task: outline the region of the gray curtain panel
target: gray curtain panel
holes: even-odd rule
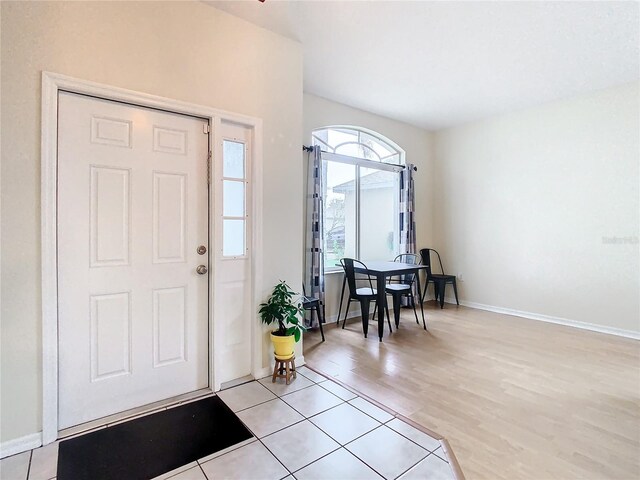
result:
[[[414,214],[415,208],[415,196],[413,175],[415,170],[414,164],[409,163],[400,173],[399,181],[400,185],[399,214],[399,250],[401,254],[410,253],[416,253],[416,241],[415,218]],[[408,298],[404,297],[401,303],[405,306],[409,304]],[[419,299],[419,292],[415,291],[416,284],[414,284],[414,293]]]
[[[320,147],[316,146],[308,156],[308,171],[306,241],[305,278],[306,292],[307,296],[314,297],[320,300],[324,318],[325,285],[324,268],[324,241],[323,210],[324,178]],[[310,327],[318,327],[318,319],[308,311],[304,323]]]

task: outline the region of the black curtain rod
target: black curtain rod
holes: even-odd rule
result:
[[[307,146],[303,145],[302,148],[304,152],[313,152],[315,147],[316,146]],[[413,168],[414,172],[418,170],[416,166],[414,164]],[[397,165],[403,168],[406,168],[406,166],[402,165]]]

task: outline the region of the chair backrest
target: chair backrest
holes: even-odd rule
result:
[[[340,263],[343,267],[349,288],[350,295],[352,298],[356,298],[357,294],[356,275],[355,268],[358,267],[366,269],[366,265],[362,262],[358,260],[350,258],[344,258],[340,259]],[[368,280],[369,288],[373,289],[373,284],[370,275],[366,274],[365,273],[365,277],[359,280]]]
[[[404,263],[415,265],[419,264],[419,257],[415,254],[408,253],[406,254],[400,254],[395,257],[393,261],[395,262]],[[389,281],[393,283],[395,281],[406,284],[413,284],[415,278],[415,274],[414,273],[410,274],[399,275],[396,280],[394,276]]]
[[[419,263],[418,255],[409,253],[405,253],[407,254],[400,254],[395,257],[394,262],[397,262],[411,264],[415,265]]]
[[[436,250],[428,248],[420,249],[420,255],[422,260],[422,264],[426,267],[427,274],[427,278],[431,276],[432,274],[431,252],[434,252],[438,259],[438,260],[442,275],[444,271],[441,259],[439,254]]]

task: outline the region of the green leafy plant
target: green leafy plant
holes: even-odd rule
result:
[[[301,321],[303,310],[301,303],[295,303],[293,299],[296,293],[292,291],[285,281],[280,281],[274,288],[272,293],[265,303],[260,304],[259,313],[262,322],[266,325],[271,325],[277,322],[279,328],[272,334],[278,336],[285,336],[294,335],[295,341],[299,341],[303,332],[307,330]]]

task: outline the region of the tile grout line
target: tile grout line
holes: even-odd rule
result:
[[[375,418],[373,420],[379,423],[379,425],[372,429],[343,444],[321,428],[309,419],[313,417],[307,417],[306,419],[339,445],[339,448],[331,451],[306,465],[296,470],[292,474],[292,475],[309,466],[327,456],[341,449],[343,449],[359,461],[368,467],[382,478],[386,478],[382,474],[346,447],[350,444],[370,433],[384,426],[384,424]],[[430,452],[422,447],[419,447],[428,452],[427,455],[420,460],[421,461],[425,459],[431,452]],[[409,468],[412,468],[416,465],[413,465]],[[344,401],[343,404],[348,402]]]
[[[315,426],[337,443],[343,448],[347,449],[346,448],[347,445],[353,442],[374,431],[383,426],[383,424],[378,425],[372,429],[362,434],[361,434],[345,443],[342,443],[330,435],[330,434],[314,423],[309,419],[306,420],[308,420]]]
[[[390,419],[383,422],[379,420],[355,405],[351,404],[351,401],[352,401],[358,398],[367,401],[365,398],[358,396],[353,399],[345,402],[349,404],[350,404],[350,405],[366,415],[384,425],[389,422],[393,420],[395,417],[393,417]],[[376,408],[378,407],[374,405]],[[387,413],[389,412],[384,412]]]
[[[302,419],[295,422],[291,424],[269,433],[260,437],[247,425],[246,425],[244,421],[238,417],[242,424],[252,433],[256,440],[261,441],[261,438],[265,438],[274,434],[280,432],[285,429],[291,427],[309,419],[305,415],[300,412],[290,405],[279,396],[275,393],[276,397],[272,399],[268,400],[264,402],[261,402],[253,406],[234,412],[232,412],[236,414],[242,412],[260,405],[263,405],[271,401],[278,400],[282,400],[286,405],[297,413],[302,416]],[[218,457],[215,457],[211,459],[218,458],[238,449],[249,444],[243,445],[228,451]],[[272,393],[267,387],[264,387]],[[221,399],[224,404],[224,401],[221,397]],[[259,381],[253,380],[259,383]],[[309,388],[308,386],[304,388]],[[290,393],[295,393],[294,391]],[[299,391],[304,389],[300,389]],[[265,444],[265,448],[267,448],[266,446]],[[264,377],[267,378],[269,377]],[[249,442],[252,443],[254,442]],[[205,463],[207,462],[202,462]]]
[[[431,452],[430,451],[427,455],[414,464],[409,467],[409,468],[402,472],[397,476],[396,476],[394,480],[397,480],[416,466],[420,463],[427,459],[430,455],[435,455]]]
[[[371,397],[350,386],[333,376],[328,375],[316,370],[312,367],[306,365],[309,369],[344,388],[382,410],[395,417],[401,416],[407,420],[407,423],[416,428],[417,423],[403,416],[397,412]],[[443,437],[435,432],[433,432],[420,425],[419,429],[433,438],[439,440]]]
[[[403,415],[387,407],[368,396],[363,394],[332,376],[321,372],[306,364],[305,365],[306,368],[324,377],[328,380],[331,380],[367,401],[380,408],[390,414],[419,431],[437,440],[442,448],[444,453],[448,460],[444,460],[450,467],[456,480],[464,480],[465,477],[456,456],[450,447],[447,439],[441,435],[436,433]]]
[[[320,411],[311,416],[314,416],[320,414],[332,409],[345,403],[348,403],[340,399],[338,399],[342,402],[338,404]],[[282,401],[295,411],[301,415],[306,419],[310,418],[298,410],[293,406],[284,400],[285,399],[280,398]]]
[[[312,382],[312,385],[307,386],[293,392],[286,393],[282,395],[275,394],[275,392],[272,392],[281,400],[287,405],[303,417],[303,419],[299,421],[275,431],[261,438],[254,434],[259,442],[280,462],[287,471],[291,475],[295,478],[295,472],[299,472],[301,470],[335,452],[343,448],[357,459],[370,468],[379,475],[384,478],[383,476],[369,465],[356,456],[345,447],[346,444],[341,444],[338,440],[334,438],[310,420],[313,417],[319,415],[344,404],[348,403],[348,401],[344,400],[328,390],[319,385],[320,382],[316,382],[300,373],[303,377]],[[289,470],[280,460],[262,441],[263,438],[266,438],[288,428],[298,424],[304,422],[305,420],[326,435],[339,446],[311,462],[299,468],[294,471]],[[305,415],[287,402],[282,397],[301,391],[309,388],[316,385],[323,389],[337,398],[342,401],[337,405],[335,405],[325,410],[320,411],[309,417]],[[383,425],[380,421],[368,415],[371,419],[372,418],[380,424],[380,425],[369,431],[352,440],[353,441],[369,433]],[[325,379],[326,382],[331,379]],[[268,387],[264,387],[270,391]],[[353,407],[357,409],[354,405]],[[244,425],[248,428],[250,427]]]
[[[310,388],[314,386],[320,386],[316,383],[309,379],[306,379],[312,382],[312,385],[309,385],[305,387],[303,387],[297,390],[293,391],[280,395],[276,394],[279,398],[299,392]]]
[[[313,380],[313,379],[301,372],[297,371],[295,372],[298,373],[307,379],[311,381],[315,384],[319,384],[324,382],[328,380],[327,378],[324,378],[324,380],[318,381]],[[312,370],[311,370],[312,372],[314,371]]]
[[[379,408],[379,407],[361,396],[356,394],[350,390],[345,388],[347,390],[357,396],[349,400],[345,400],[338,396],[334,393],[325,388],[318,383],[306,377],[304,377],[313,382],[313,385],[308,386],[292,392],[281,395],[282,396],[278,395],[278,398],[284,402],[298,413],[303,416],[305,420],[307,420],[313,425],[328,436],[330,438],[341,446],[341,447],[346,449],[346,445],[347,445],[362,437],[367,434],[372,432],[382,426],[386,426],[395,433],[401,436],[415,445],[426,452],[428,454],[418,462],[409,468],[412,468],[423,460],[427,458],[434,451],[429,450],[401,433],[390,427],[386,424],[396,419],[403,422],[403,420],[399,418],[395,415],[392,416],[392,418],[384,422],[382,422],[376,418],[352,404],[350,402],[358,398],[359,398],[372,404],[374,407]],[[359,436],[344,444],[341,443],[327,432],[317,425],[311,421],[311,418],[331,410],[346,403],[374,420],[380,424],[376,427],[370,431],[366,432]],[[316,385],[329,393],[343,401],[339,404],[322,411],[318,412],[313,415],[309,417],[305,415],[287,402],[282,397],[293,394],[300,391],[310,388],[315,385]],[[276,431],[262,437],[265,438],[276,433],[299,423],[302,421],[295,423]],[[374,469],[363,461],[367,466],[377,473],[382,475]],[[333,381],[332,379],[328,378],[324,381]],[[381,409],[387,414],[391,415],[391,413]],[[343,386],[338,383],[334,382],[337,386]],[[424,432],[419,433],[424,433],[430,437],[433,438],[429,435]],[[361,462],[363,460],[356,456]],[[406,424],[414,428],[413,425]],[[349,449],[346,450],[353,454]],[[433,439],[437,441],[439,439]],[[327,455],[323,455],[325,456],[319,458],[322,458]],[[309,464],[313,463],[319,459]],[[299,468],[296,472],[300,470]]]
[[[259,437],[258,440],[267,451],[279,462],[288,474],[281,478],[286,478],[286,476],[293,475],[293,474],[290,469],[287,468],[284,464],[268,447]]]
[[[200,465],[199,461],[196,461],[198,467],[202,473],[205,479],[208,480],[209,480],[208,476],[206,474],[203,469],[201,463]],[[169,480],[171,479],[166,479]]]
[[[383,423],[367,414],[362,412],[380,424],[370,431],[366,432],[347,443],[343,444],[316,425],[310,420],[313,417],[319,415],[344,404],[349,402],[344,400],[321,386],[316,382],[306,377],[301,373],[303,377],[308,379],[313,384],[295,391],[279,395],[269,389],[265,386],[261,384],[264,388],[268,390],[277,397],[257,404],[242,410],[233,413],[237,413],[247,410],[256,406],[265,404],[276,399],[282,400],[285,404],[291,408],[297,413],[303,417],[302,419],[282,428],[261,437],[260,437],[248,426],[241,420],[243,424],[254,436],[284,468],[289,474],[285,476],[292,475],[295,479],[294,473],[299,471],[329,455],[343,448],[352,455],[379,475],[381,474],[367,464],[347,449],[346,450],[346,445],[369,433],[382,426],[383,426]],[[295,425],[297,425],[305,421],[305,420],[318,429],[338,445],[338,447],[307,464],[293,471],[287,468],[282,462],[268,447],[262,440],[263,439],[282,431]],[[339,404],[318,412],[311,416],[307,416],[288,403],[282,397],[310,388],[315,385],[317,385],[340,400],[342,401]],[[212,460],[222,457],[238,449],[248,445],[254,442],[250,442],[235,449],[233,449],[218,457],[214,457]],[[198,459],[197,464],[202,469],[202,465]],[[356,409],[358,408],[352,405]]]
[[[357,459],[367,466],[382,478],[386,480],[386,478],[382,473],[377,471],[374,467],[359,457],[353,452],[347,448],[347,444],[348,445],[363,437],[365,435],[374,431],[383,426],[383,424],[381,424],[381,425],[366,433],[356,438],[351,441],[346,443],[343,447],[346,451],[347,451]]]
[[[316,384],[330,393],[337,396],[342,399],[342,397],[340,397],[336,394],[333,392],[332,392],[323,385],[318,384]],[[343,401],[348,402],[358,397],[356,394],[347,390],[348,391],[354,395],[355,396],[349,399],[343,399]],[[327,381],[331,381],[329,380],[328,379],[323,382],[320,383],[326,383]],[[340,385],[334,382],[338,387],[342,387]]]
[[[261,438],[256,437],[269,451],[274,457],[280,461],[272,451],[262,442],[262,438],[268,437],[285,429],[298,424],[306,420],[307,421],[326,435],[338,445],[338,448],[334,449],[322,456],[292,472],[288,468],[287,470],[292,475],[299,471],[329,455],[343,448],[357,459],[367,466],[377,474],[384,478],[383,475],[350,451],[345,446],[383,426],[384,424],[378,420],[368,415],[371,418],[379,424],[375,428],[364,433],[344,444],[339,441],[323,430],[317,425],[311,421],[312,417],[319,415],[337,407],[349,403],[346,401],[343,402],[328,409],[308,417],[299,412],[298,413],[303,416],[303,420],[290,425],[267,435]],[[424,449],[427,452],[427,456],[430,452],[428,450]],[[292,406],[291,408],[298,412]],[[366,415],[363,411],[362,413]]]
[[[223,398],[219,394],[218,396],[232,411],[235,414],[261,404],[263,404],[273,400],[279,396],[273,392],[265,386],[258,380],[252,380],[230,388],[223,391],[229,391],[235,388],[254,382],[260,385],[275,397],[245,408],[235,411],[231,408]]]
[[[386,478],[382,473],[377,471],[374,467],[370,465],[365,461],[353,452],[347,448],[347,445],[354,443],[355,441],[376,430],[387,425],[384,424],[380,424],[379,426],[365,433],[342,445],[342,447],[360,461],[366,465],[383,478]],[[399,475],[393,478],[396,479],[427,458],[432,452],[419,445],[417,446],[427,453],[427,454],[406,470]],[[395,430],[391,429],[396,433]]]
[[[237,415],[239,413],[255,407],[269,402],[280,398],[276,396],[276,397],[270,399],[256,404],[249,407],[244,408],[240,410],[234,411],[232,410],[233,413]],[[225,405],[230,406],[226,404],[226,402],[225,401]]]
[[[337,398],[341,401],[341,403],[328,408],[312,415],[313,416],[323,413],[342,404],[348,402],[331,392],[325,389],[320,385],[314,381],[305,377],[312,382],[312,385],[307,386],[295,391],[283,394],[284,395],[277,395],[279,399],[283,401],[290,407],[306,419],[312,418],[308,417],[286,401],[283,397],[294,394],[301,391],[308,389],[314,386],[317,386],[321,388]]]
[[[267,387],[262,384],[259,380],[252,380],[252,381],[241,384],[244,385],[247,383],[255,382],[259,384],[272,394],[274,395],[274,398],[269,399],[251,406],[232,412],[237,414],[238,413],[249,409],[262,404],[267,403],[276,399],[282,399],[282,397],[300,391],[310,388],[312,386],[316,385],[316,382],[311,385],[307,386],[295,391],[287,393],[283,395],[279,395],[271,390]],[[238,386],[234,386],[227,390],[230,390]],[[226,404],[222,398],[220,397],[222,401]]]
[[[313,416],[307,417],[304,418],[310,419],[320,415],[321,414],[329,412],[329,411],[348,403],[347,401],[343,401],[342,403],[334,406],[330,408],[312,415]]]
[[[305,468],[334,453],[342,448],[344,448],[337,442],[335,443],[338,443],[338,448],[336,448],[316,459],[307,464],[306,464],[292,472],[291,471],[291,475],[296,475],[294,474]]]
[[[260,439],[265,438],[280,432],[288,428],[303,422],[308,419],[303,417],[303,418],[291,424],[274,431],[261,437],[258,437],[258,436],[254,434],[254,435],[257,440],[262,440]]]
[[[208,462],[224,456],[243,447],[247,446],[251,444],[258,440],[258,437],[242,422],[245,427],[252,433],[252,437],[255,440],[247,441],[251,439],[249,439],[237,443],[229,447],[227,451],[221,454],[217,455],[215,454],[219,452],[214,452],[200,459],[195,460],[198,465],[201,465]],[[208,457],[212,457],[204,461],[201,460]]]
[[[30,473],[31,469],[31,465],[33,454],[33,448],[30,452],[29,456],[29,460],[28,467],[26,475],[25,480],[28,480],[29,478]]]
[[[450,465],[448,461],[440,456],[437,452],[438,449],[441,449],[441,447],[438,447],[437,449],[432,452],[430,453],[432,453],[437,456],[437,457],[445,462]]]
[[[416,445],[425,450],[431,454],[431,453],[435,454],[435,450],[440,449],[440,445],[433,450],[431,450],[421,445],[412,439],[400,432],[387,425],[387,423],[389,423],[394,420],[397,419],[402,422],[402,421],[403,420],[397,417],[394,417],[394,418],[384,423],[384,425],[391,429],[393,431],[406,439]],[[425,432],[421,432],[418,430],[421,434]],[[435,439],[433,440],[435,440],[439,442],[439,440]],[[406,424],[410,426],[412,425]]]

